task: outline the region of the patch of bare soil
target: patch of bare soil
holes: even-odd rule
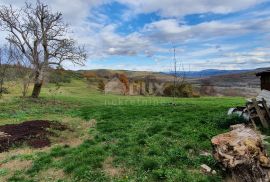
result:
[[[68,128],[66,126],[54,121],[40,120],[34,120],[32,121],[26,121],[22,123],[18,124],[11,124],[0,126],[0,152],[7,151],[10,147],[24,144],[25,143],[30,146],[34,148],[40,148],[48,146],[50,146],[51,143],[48,137],[54,135],[54,132],[52,130],[64,131]]]

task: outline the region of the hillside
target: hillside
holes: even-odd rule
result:
[[[159,79],[165,80],[170,79],[172,79],[172,76],[167,74],[165,74],[158,72],[143,71],[139,71],[121,70],[117,70],[101,69],[98,69],[94,70],[80,70],[77,72],[82,73],[91,73],[98,76],[99,77],[111,78],[116,74],[123,74],[127,75],[127,77],[131,79],[134,78],[141,78],[141,79],[146,77],[147,76],[153,76]]]
[[[265,70],[269,68],[262,68],[258,69],[252,70],[246,72],[229,74],[213,76],[201,78],[188,79],[194,85],[198,87],[202,85],[208,84],[214,86],[217,94],[219,95],[232,96],[236,96],[253,97],[257,95],[260,91],[260,78],[256,77],[256,73]]]
[[[192,84],[199,91],[201,86],[206,84],[210,85],[214,87],[216,92],[212,95],[236,96],[240,96],[249,97],[256,96],[260,90],[260,81],[259,77],[256,77],[256,73],[270,68],[258,68],[260,69],[250,70],[205,70],[198,72],[193,72],[189,74],[194,76],[190,77],[186,77],[186,80]],[[158,72],[135,71],[121,70],[92,70],[82,71],[81,69],[80,73],[91,73],[98,76],[98,77],[102,77],[108,79],[112,78],[116,73],[121,73],[127,75],[129,79],[139,79],[144,80],[148,76],[154,77],[156,79],[165,82],[173,82],[173,76],[166,73]],[[210,76],[202,76],[202,73],[205,73],[205,75],[212,75]],[[199,77],[195,77],[196,75],[200,75]]]
[[[214,76],[224,75],[235,74],[237,74],[249,72],[254,70],[226,70],[210,69],[205,69],[207,70],[195,71],[178,71],[177,74],[181,76],[182,75],[184,75],[189,78],[200,78]],[[171,72],[167,73],[165,71],[165,74],[169,74],[172,75],[175,73]]]
[[[235,86],[241,86],[258,87],[259,83],[258,82],[259,78],[254,75],[258,72],[265,70],[270,69],[270,68],[258,68],[260,69],[250,70],[216,70],[212,69],[199,71],[183,72],[178,72],[179,77],[185,76],[187,80],[191,81],[193,83],[200,83],[201,80],[211,80],[212,84],[218,86],[231,86],[232,84]],[[125,74],[130,78],[143,78],[147,76],[153,76],[159,79],[166,80],[172,80],[173,78],[172,73],[170,74],[163,72],[138,71],[120,70],[114,70],[99,69],[95,70],[81,70],[77,72],[82,73],[93,73],[98,76],[102,77],[106,77],[108,78],[113,77],[113,75],[117,73],[120,74]]]

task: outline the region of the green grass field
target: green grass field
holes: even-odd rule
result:
[[[68,125],[73,131],[62,133],[57,137],[52,138],[53,145],[49,148],[39,150],[35,149],[30,149],[26,146],[15,147],[11,150],[0,154],[0,161],[1,165],[0,172],[0,181],[16,181],[20,182],[27,181],[78,181],[82,182],[97,181],[221,181],[222,174],[212,156],[199,155],[203,152],[211,152],[210,138],[227,130],[229,125],[237,122],[237,118],[230,118],[226,115],[228,108],[244,104],[244,98],[223,98],[213,97],[191,98],[179,98],[173,101],[177,104],[172,105],[172,98],[132,96],[104,95],[92,90],[84,81],[75,80],[70,83],[64,84],[56,94],[51,93],[52,85],[44,87],[39,100],[25,99],[18,98],[18,90],[14,89],[11,95],[5,95],[0,102],[0,124],[19,123],[28,120],[38,119],[55,120]],[[206,164],[218,171],[217,175],[207,175],[200,172],[200,164]]]

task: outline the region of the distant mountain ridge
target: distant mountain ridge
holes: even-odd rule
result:
[[[254,69],[246,70],[227,70],[211,69],[205,69],[207,70],[195,71],[178,71],[177,74],[180,75],[184,75],[185,77],[192,78],[200,78],[214,76],[226,75],[233,74],[237,74],[242,73],[255,71]],[[173,72],[165,72],[165,74],[173,75],[175,73]]]
[[[192,79],[196,79],[214,77],[221,77],[226,76],[226,77],[230,76],[241,75],[251,75],[255,76],[255,73],[267,70],[270,70],[270,66],[265,68],[248,69],[238,70],[227,70],[211,69],[207,69],[199,71],[183,71],[177,72],[179,76],[180,75],[185,75],[185,77]],[[160,76],[168,78],[169,77],[175,74],[171,71],[172,72],[163,72],[143,71],[122,70],[102,69],[94,69],[92,70],[81,70],[75,71],[80,73],[91,72],[96,74],[102,76],[102,75],[111,76],[117,73],[127,74],[126,75],[131,78],[136,77],[143,77],[151,75],[154,76]]]

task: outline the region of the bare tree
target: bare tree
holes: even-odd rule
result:
[[[50,66],[59,66],[65,61],[70,61],[75,64],[83,64],[86,59],[86,55],[84,47],[76,46],[76,42],[68,36],[69,32],[69,26],[65,24],[62,18],[62,14],[58,12],[56,13],[52,12],[48,6],[38,1],[35,5],[27,3],[25,5],[22,9],[17,9],[12,6],[0,6],[0,21],[2,29],[9,33],[7,40],[19,49],[30,62],[33,67],[35,76],[34,79],[34,87],[32,93],[32,97],[35,98],[39,97],[45,74]]]
[[[8,45],[4,45],[4,46],[0,48],[0,99],[4,93],[7,92],[6,87],[4,87],[4,85],[5,81],[9,80],[10,75],[8,71],[9,68],[10,70],[12,65],[13,59],[13,53],[11,47]]]
[[[179,86],[184,84],[186,79],[184,66],[176,57],[176,47],[177,46],[173,45],[173,71],[172,69],[173,75],[172,73],[173,77],[173,97],[175,100],[177,89]]]

